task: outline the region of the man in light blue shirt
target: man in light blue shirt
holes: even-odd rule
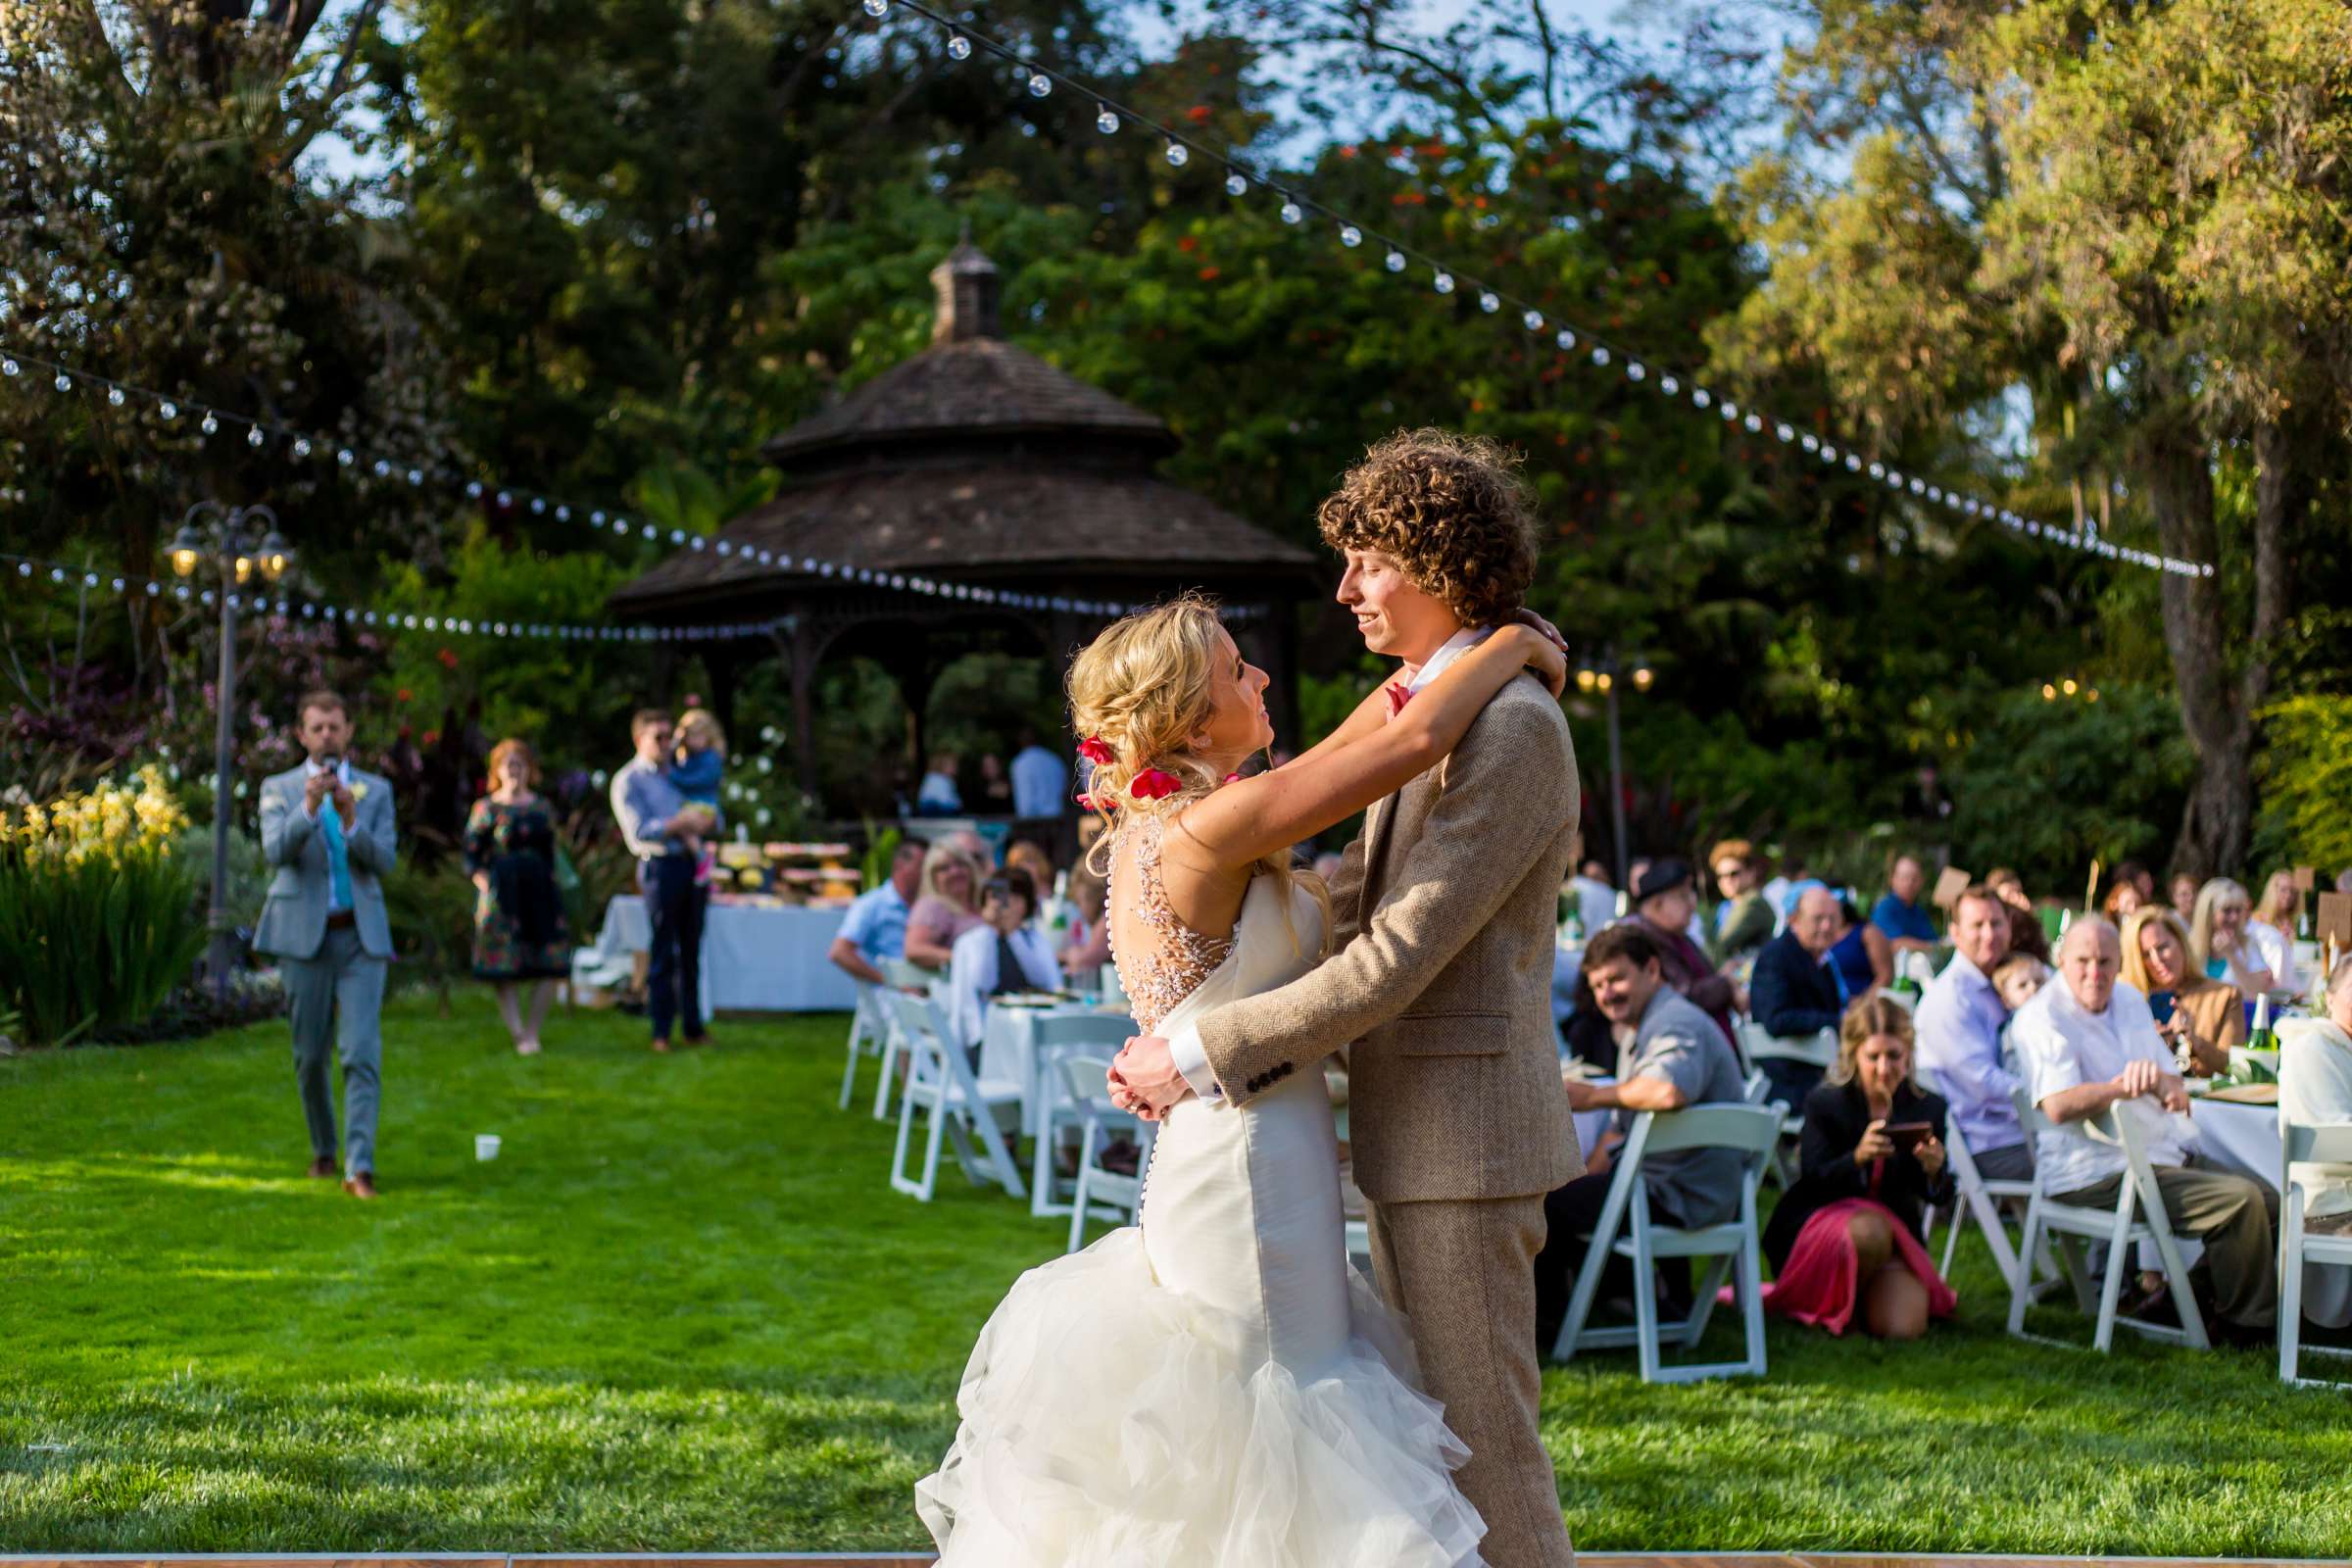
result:
[[[1036,731],[1024,729],[1019,736],[1019,748],[1009,765],[1015,816],[1022,819],[1059,818],[1069,807],[1068,772],[1061,760],[1042,745]]]
[[[893,857],[889,878],[880,886],[855,899],[830,948],[828,957],[838,967],[863,983],[878,985],[888,983],[877,966],[882,960],[903,958],[908,913],[918,891],[919,876],[927,847],[921,840],[904,839]]]
[[[667,713],[647,709],[632,716],[632,738],[636,754],[611,780],[611,802],[625,842],[637,859],[651,927],[647,987],[653,1051],[667,1053],[673,1017],[682,1023],[686,1044],[701,1044],[705,1037],[700,995],[700,950],[710,890],[695,883],[697,856],[685,840],[711,832],[716,822],[709,809],[686,800],[664,770],[675,731]]]
[[[1988,977],[1991,969],[2009,951],[2009,915],[2000,898],[1981,886],[1972,886],[1955,901],[1951,932],[1957,956],[1926,990],[1915,1014],[1918,1065],[1932,1076],[1950,1108],[1951,1122],[1967,1139],[1978,1172],[1988,1179],[2027,1180],[2033,1175],[2033,1162],[2011,1098],[2022,1082],[2003,1060],[2001,1031],[2008,1014]]]

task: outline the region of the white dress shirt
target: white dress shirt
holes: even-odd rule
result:
[[[949,1029],[966,1047],[978,1046],[984,1037],[987,1004],[1000,983],[998,930],[984,923],[965,931],[952,946],[947,998]],[[1049,991],[1060,988],[1062,976],[1051,943],[1034,926],[1024,925],[1009,938],[1028,989]]]
[[[330,914],[349,912],[351,907],[347,901],[339,901],[335,896],[332,876],[328,880],[327,906]],[[347,790],[351,787],[351,767],[347,758],[339,758],[335,769],[337,781]],[[306,784],[308,780],[328,770],[313,760],[306,759],[304,769]],[[306,808],[305,814],[315,823],[318,820],[318,808],[325,806],[329,797]]]
[[[2160,1037],[2145,997],[2130,985],[2117,981],[2107,1009],[2095,1014],[2083,1009],[2062,976],[2053,979],[2013,1017],[2009,1031],[2028,1095],[2039,1106],[2051,1095],[2082,1085],[2110,1082],[2132,1060],[2147,1060],[2168,1076],[2174,1072],[2173,1053]],[[2041,1134],[2034,1158],[2050,1194],[2062,1195],[2087,1188],[2129,1169],[2123,1147],[2094,1139],[2080,1121],[2061,1123]],[[2135,1121],[2150,1162],[2158,1166],[2180,1166],[2200,1146],[2188,1118],[2166,1110],[2153,1094],[2117,1102],[2115,1114]]]
[[[1224,1093],[1207,1061],[1197,1026],[1187,1026],[1169,1039],[1172,1063],[1196,1095],[1205,1101],[1221,1101]],[[1443,672],[1446,666],[1493,635],[1494,627],[1463,627],[1446,640],[1403,684],[1408,693],[1417,693]]]
[[[2245,943],[2274,976],[2272,990],[2299,994],[2305,989],[2294,961],[2292,942],[2283,931],[2264,921],[2248,920],[2245,929]],[[2233,984],[2239,968],[2233,962]],[[2245,993],[2249,998],[2254,994],[2248,989]]]

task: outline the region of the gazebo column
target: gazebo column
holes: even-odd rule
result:
[[[885,649],[874,655],[896,684],[908,713],[906,737],[909,776],[919,780],[928,764],[927,706],[934,675],[931,642],[927,630],[911,624]]]
[[[800,791],[807,798],[820,802],[815,742],[815,711],[813,682],[819,654],[809,614],[804,613],[794,616],[788,642],[793,718],[794,765]]]
[[[731,749],[741,750],[736,737],[736,699],[745,657],[740,643],[730,641],[710,643],[702,657],[710,677],[711,689],[709,698],[709,706]]]

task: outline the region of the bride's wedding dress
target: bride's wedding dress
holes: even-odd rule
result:
[[[917,1506],[949,1568],[1454,1568],[1473,1563],[1484,1524],[1448,1475],[1468,1456],[1435,1403],[1417,1391],[1409,1338],[1345,1257],[1334,1120],[1320,1071],[1290,1077],[1241,1109],[1188,1099],[1164,1121],[1147,1173],[1140,1223],[1022,1275],[982,1331],[959,1389],[960,1429],[939,1471],[917,1485]],[[1160,953],[1126,963],[1141,1031],[1163,1035],[1228,1001],[1284,985],[1312,966],[1322,937],[1320,911],[1305,889],[1294,889],[1288,911],[1271,876],[1250,886],[1230,943],[1206,941],[1177,923],[1158,881],[1156,819],[1134,831],[1140,912],[1161,939]]]

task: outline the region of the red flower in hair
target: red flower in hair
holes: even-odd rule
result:
[[[1173,795],[1181,789],[1181,782],[1174,775],[1157,768],[1146,768],[1137,775],[1130,785],[1130,794],[1138,800],[1157,800]]]
[[[1080,792],[1073,798],[1082,809],[1092,811],[1099,810],[1106,814],[1113,808],[1116,803],[1106,797],[1099,802],[1091,793]]]
[[[1115,753],[1098,737],[1088,736],[1079,742],[1078,752],[1081,757],[1096,765],[1106,765],[1115,761]]]

